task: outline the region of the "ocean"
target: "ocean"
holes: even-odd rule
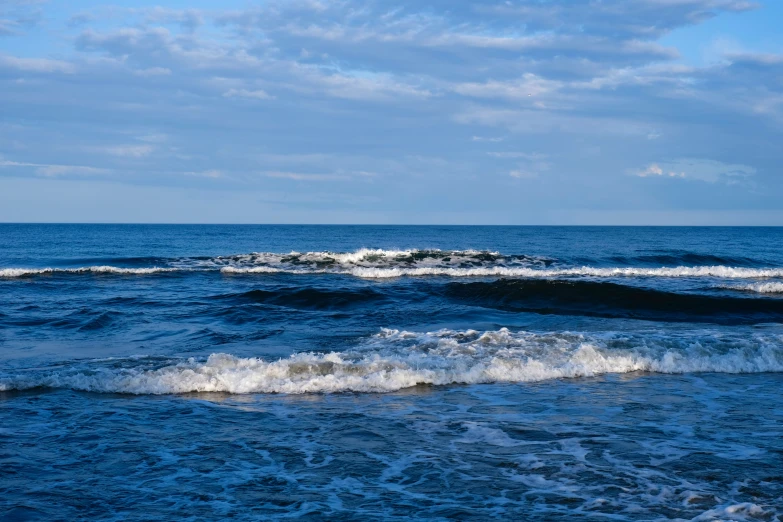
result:
[[[0,520],[694,520],[783,520],[783,228],[338,226],[104,225],[0,224]]]

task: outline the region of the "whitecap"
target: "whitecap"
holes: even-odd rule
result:
[[[783,283],[779,282],[768,282],[766,283],[758,283],[736,286],[728,286],[726,285],[718,287],[723,289],[743,291],[767,294],[772,294],[783,293]]]
[[[22,375],[8,375],[0,378],[0,390],[46,387],[139,394],[172,394],[193,392],[278,393],[388,392],[423,384],[430,385],[494,383],[521,383],[643,371],[673,374],[700,372],[737,373],[783,372],[783,336],[765,335],[727,337],[707,334],[676,336],[657,334],[626,336],[615,334],[600,336],[586,334],[513,332],[503,329],[489,332],[443,330],[429,333],[383,330],[356,348],[345,352],[317,353],[299,353],[276,361],[220,353],[211,355],[206,361],[191,359],[175,361],[155,369],[147,367],[75,367]]]
[[[145,268],[128,268],[109,266],[88,266],[90,267],[68,268],[42,268],[38,269],[28,268],[10,268],[0,269],[0,277],[11,278],[15,278],[35,275],[56,274],[69,274],[92,273],[108,274],[141,275],[152,274],[166,272],[174,272],[184,270],[180,268],[151,267]]]

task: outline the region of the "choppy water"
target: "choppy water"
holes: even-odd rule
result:
[[[0,516],[12,520],[111,520],[308,518],[318,520],[412,519],[783,520],[783,228],[364,227],[0,225]]]

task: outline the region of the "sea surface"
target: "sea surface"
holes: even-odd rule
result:
[[[27,225],[0,224],[0,520],[620,520],[783,520],[783,228]]]

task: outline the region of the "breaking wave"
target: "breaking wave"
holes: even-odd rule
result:
[[[89,266],[91,267],[69,268],[43,268],[39,269],[25,268],[10,268],[0,269],[0,277],[9,278],[15,278],[38,275],[59,274],[82,274],[87,273],[102,274],[142,275],[169,272],[174,272],[182,270],[177,268],[152,267],[146,268],[128,268],[109,266]]]
[[[582,276],[602,278],[615,277],[665,277],[669,278],[686,277],[709,277],[733,279],[783,277],[783,269],[755,269],[719,266],[682,267],[642,268],[612,268],[582,267],[555,269],[510,268],[504,267],[470,268],[357,268],[350,271],[352,275],[365,278],[386,278],[408,276],[444,275],[454,277],[476,277],[485,276],[547,278]]]
[[[133,275],[157,274],[163,272],[220,271],[225,274],[317,274],[321,273],[342,274],[371,279],[434,276],[463,277],[483,277],[487,276],[536,278],[585,277],[603,278],[630,277],[693,278],[706,277],[733,279],[749,279],[783,277],[783,268],[756,268],[721,265],[641,267],[621,267],[570,266],[561,261],[545,257],[522,255],[508,255],[486,250],[399,250],[361,249],[354,252],[343,253],[327,252],[254,253],[229,256],[176,258],[132,258],[103,260],[116,262],[118,266],[108,265],[56,268],[0,268],[0,278],[10,278],[54,274],[86,274],[91,273]],[[675,256],[662,258],[661,262],[694,260],[717,261],[714,257]],[[155,263],[155,266],[138,266],[144,262]]]
[[[369,279],[379,279],[405,277],[441,276],[456,277],[525,277],[529,278],[586,277],[606,278],[615,277],[655,277],[672,278],[705,277],[732,279],[758,279],[783,277],[783,269],[754,269],[722,266],[654,268],[608,268],[586,267],[547,269],[498,267],[456,268],[440,267],[394,268],[370,268],[360,267],[348,269],[289,268],[266,266],[243,267],[239,266],[226,266],[219,269],[224,274],[268,274],[281,273],[306,275],[328,273],[349,275]],[[199,268],[152,267],[146,268],[131,268],[108,266],[91,266],[76,268],[10,268],[0,269],[0,278],[14,278],[38,275],[61,274],[102,274],[143,275],[173,272],[208,271],[217,269]],[[770,290],[757,290],[763,292]]]
[[[748,292],[767,294],[783,294],[783,283],[779,282],[770,282],[766,283],[759,283],[736,286],[720,286],[719,288],[730,290],[734,290]]]
[[[141,359],[105,360],[88,364],[0,376],[0,391],[41,387],[66,388],[96,392],[142,394],[172,394],[196,392],[269,393],[389,392],[419,385],[440,385],[478,383],[521,383],[643,371],[676,374],[699,372],[740,373],[783,372],[783,335],[732,335],[704,332],[677,335],[652,332],[630,334],[610,333],[600,334],[511,332],[506,328],[488,332],[443,330],[427,333],[421,333],[384,329],[355,348],[344,352],[302,353],[274,361],[214,353],[205,362],[194,359],[157,361]]]

